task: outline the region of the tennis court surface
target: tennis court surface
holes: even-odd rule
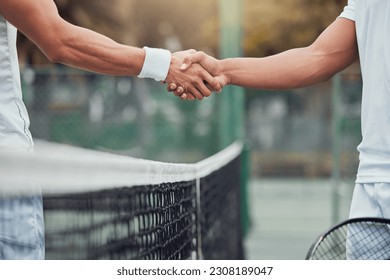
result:
[[[324,230],[333,225],[332,216],[332,197],[331,190],[333,181],[325,179],[279,178],[277,179],[267,178],[258,178],[251,180],[248,191],[251,217],[251,229],[245,241],[246,255],[247,259],[268,260],[304,260],[310,247],[315,240]],[[348,214],[350,198],[350,186],[346,185],[341,187],[343,194],[340,205],[340,220],[347,218]]]

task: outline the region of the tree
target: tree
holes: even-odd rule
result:
[[[219,33],[218,0],[201,0],[197,1],[181,0],[167,0],[163,1],[151,0],[55,0],[61,15],[67,20],[77,25],[83,26],[104,34],[119,42],[139,46],[164,47],[172,50],[193,48],[205,51],[218,57]],[[289,48],[307,45],[312,42],[341,11],[342,7],[346,4],[346,0],[243,0],[243,6],[244,54],[248,56],[263,56],[279,52]],[[23,36],[19,37],[19,51],[22,64],[47,64],[47,60],[35,46]]]
[[[305,46],[309,44],[340,14],[342,7],[346,4],[346,0],[264,0],[260,1],[256,0],[247,0],[243,3],[245,8],[244,15],[244,29],[245,33],[244,42],[244,46],[245,54],[249,56],[261,56],[274,54],[290,48]]]
[[[54,0],[59,10],[60,15],[65,19],[73,24],[85,27],[106,35],[120,42],[128,44],[136,44],[136,39],[132,32],[129,32],[129,19],[133,17],[131,8],[134,0],[112,0],[108,1],[104,0]],[[22,66],[26,64],[41,65],[50,63],[47,59],[33,43],[24,36],[20,34],[18,38],[18,44],[20,60]]]

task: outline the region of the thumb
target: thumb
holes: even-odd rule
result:
[[[203,53],[202,52],[198,52],[196,53],[185,57],[181,66],[180,69],[184,71],[188,69],[192,64],[199,63],[201,62],[203,57]]]
[[[223,88],[228,84],[228,82],[226,78],[227,77],[222,76],[221,74],[220,76],[216,76],[215,78],[217,82],[218,82],[220,86],[220,90],[217,91],[217,93],[221,93]]]

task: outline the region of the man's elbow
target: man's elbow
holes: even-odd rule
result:
[[[60,36],[48,36],[44,42],[41,43],[43,44],[38,44],[48,59],[53,63],[66,63],[67,60],[69,55],[69,49],[67,45],[65,40]]]
[[[315,58],[314,68],[313,72],[318,82],[325,82],[332,78],[335,74],[341,71],[350,65],[355,61],[357,56],[352,52],[341,50],[326,50],[319,48],[314,47],[316,46],[311,46],[311,52]]]
[[[329,71],[323,71],[319,76],[318,74],[317,83],[321,83],[329,81],[336,73],[337,72]]]
[[[50,49],[51,50],[45,51],[45,53],[50,62],[55,63],[65,63],[67,59],[66,58],[66,52],[64,49],[66,48],[59,46],[55,47]]]

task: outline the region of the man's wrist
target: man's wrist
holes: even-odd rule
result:
[[[218,60],[219,67],[218,65],[218,75],[219,75],[225,79],[226,85],[231,84],[232,82],[232,74],[229,67],[231,63],[231,60],[229,59]]]
[[[170,66],[171,60],[171,55],[170,51],[163,49],[144,47],[145,53],[145,58],[143,66],[141,71],[138,77],[141,78],[151,78],[157,81],[165,81],[166,77],[167,77]]]

